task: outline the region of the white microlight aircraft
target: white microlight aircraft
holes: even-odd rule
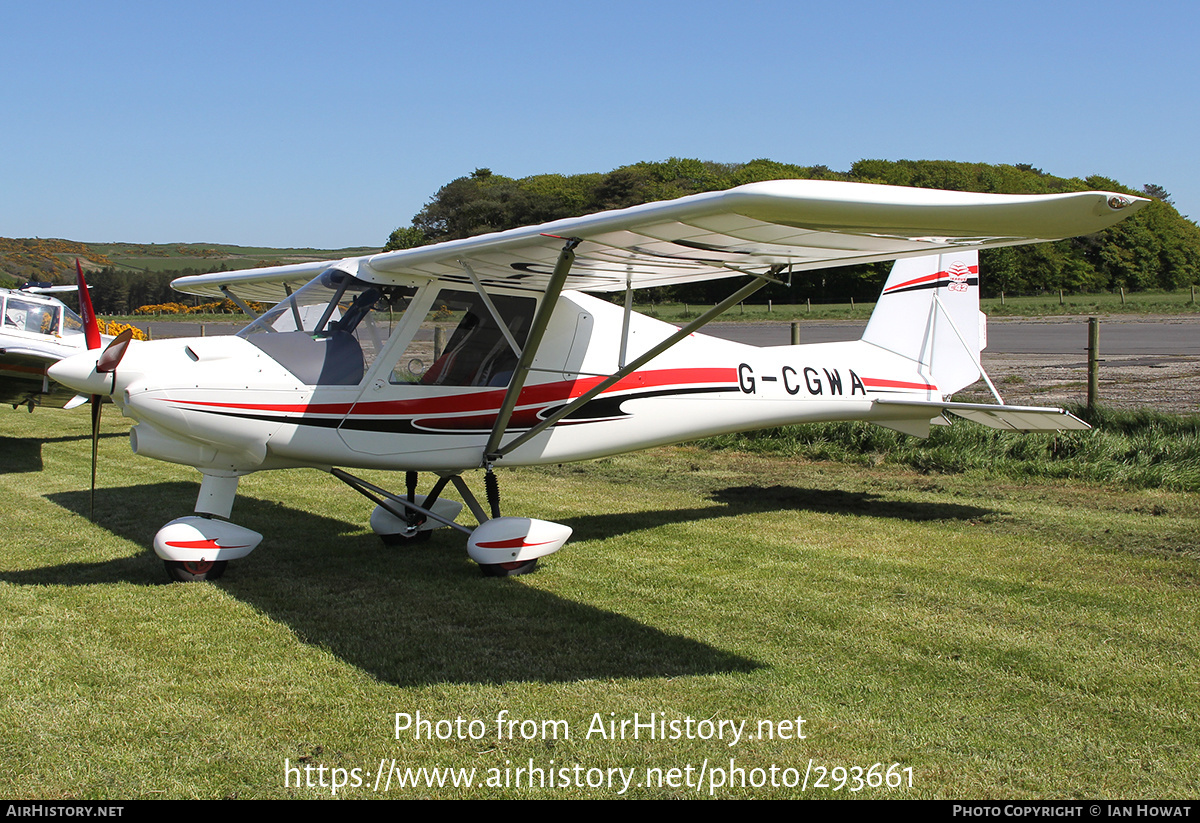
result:
[[[47,367],[66,357],[70,357],[88,349],[84,320],[58,299],[47,295],[60,292],[74,292],[78,288],[71,286],[29,285],[16,290],[0,289],[0,402],[17,406],[26,405],[31,413],[36,406],[72,408],[88,400],[51,381],[47,375]]]
[[[135,453],[196,467],[203,475],[194,515],[171,521],[157,533],[153,547],[177,580],[213,579],[259,544],[262,535],[228,522],[240,475],[269,468],[316,467],[328,471],[377,503],[370,525],[389,543],[418,539],[443,525],[468,533],[468,553],[488,575],[522,574],[563,545],[572,530],[562,524],[500,515],[495,468],[582,460],[734,431],[802,422],[864,420],[923,437],[948,412],[992,427],[1025,431],[1088,428],[1059,409],[951,402],[951,394],[979,379],[985,335],[979,305],[977,249],[1097,233],[1145,205],[1145,199],[1102,192],[1023,196],[967,193],[822,181],[767,182],[418,248],[342,260],[181,278],[172,285],[188,293],[277,303],[236,336],[131,343],[121,359],[120,338],[101,354],[81,354],[51,367],[50,376],[82,393],[108,395],[135,423],[130,436]],[[861,341],[761,348],[701,336],[695,331],[764,285],[817,268],[898,259]],[[747,282],[683,329],[631,312],[633,289],[729,277]],[[407,491],[396,495],[355,477],[340,467],[405,470]],[[454,521],[463,506],[440,495],[452,482],[479,523],[473,530]],[[487,512],[460,475],[484,468]],[[438,477],[425,495],[416,494],[419,470]],[[584,292],[624,292],[624,308]]]

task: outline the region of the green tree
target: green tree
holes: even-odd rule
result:
[[[412,248],[424,245],[430,242],[422,230],[411,225],[406,227],[399,227],[393,231],[384,247],[383,251],[389,251]]]
[[[989,164],[946,161],[862,159],[844,173],[822,165],[800,166],[759,158],[744,164],[718,163],[691,158],[671,157],[664,161],[634,163],[605,173],[571,175],[543,174],[514,180],[482,167],[443,186],[407,226],[393,231],[386,248],[394,249],[459,238],[762,181],[780,179],[827,179],[1000,193],[1051,193],[1090,190],[1134,192],[1118,182],[1097,175],[1084,179],[1055,177],[1030,164]],[[1177,214],[1164,187],[1148,184],[1141,191],[1159,199],[1129,219],[1098,235],[1044,244],[981,252],[984,294],[1034,292],[1060,288],[1074,290],[1176,288],[1200,281],[1200,226]],[[755,297],[761,300],[874,299],[891,265],[871,264],[797,275],[792,287],[770,286]],[[710,302],[728,292],[726,283],[709,282],[670,288],[655,295],[690,302]]]

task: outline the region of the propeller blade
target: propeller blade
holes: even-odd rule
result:
[[[90,504],[89,518],[94,521],[94,502],[96,483],[99,432],[103,399],[101,395],[91,395],[92,446]]]
[[[95,369],[96,373],[110,373],[114,372],[124,355],[132,336],[132,330],[126,329],[107,346],[97,359]],[[90,499],[90,518],[94,520],[94,503],[98,457],[98,445],[103,396],[94,393],[91,397],[92,441],[91,482]],[[95,327],[97,322],[92,314],[90,326]],[[88,305],[89,314],[91,309],[89,300]],[[86,293],[81,288],[81,295]],[[82,272],[80,276],[82,282]]]
[[[80,313],[84,322],[85,340],[89,350],[100,348],[102,342],[96,317],[93,308],[89,291],[84,276],[80,261],[76,257],[77,279],[77,284],[79,296]]]
[[[133,333],[131,329],[125,329],[113,340],[98,358],[95,369],[99,373],[111,373],[116,369],[124,355]]]

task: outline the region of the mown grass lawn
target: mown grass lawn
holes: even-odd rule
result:
[[[266,535],[263,545],[216,584],[171,584],[147,546],[162,523],[191,511],[199,477],[193,470],[133,457],[123,439],[127,424],[106,410],[95,523],[88,521],[88,414],[0,411],[0,484],[5,538],[0,563],[0,795],[11,798],[331,797],[333,775],[350,782],[337,797],[610,797],[619,794],[638,797],[1194,797],[1198,793],[1200,648],[1200,505],[1195,494],[1050,480],[997,479],[976,471],[953,475],[684,447],[548,469],[502,471],[504,510],[569,523],[576,535],[534,575],[510,580],[483,579],[466,557],[462,535],[444,529],[417,549],[384,549],[365,526],[371,504],[316,470],[245,477],[233,519]],[[373,787],[394,761],[397,768],[473,768],[474,786]],[[634,719],[678,723],[676,740],[600,736],[593,723]],[[858,787],[853,774],[829,773],[822,788],[819,768],[868,769],[904,775],[902,787]],[[395,716],[419,713],[451,736],[433,740],[395,733]],[[552,787],[514,787],[515,770],[533,764]],[[497,738],[500,713],[519,724]],[[403,477],[368,476],[399,487]]]

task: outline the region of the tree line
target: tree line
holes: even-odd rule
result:
[[[132,271],[109,266],[88,272],[86,276],[94,309],[100,315],[132,315],[142,306],[180,302],[194,303],[198,299],[191,296],[184,296],[170,288],[171,281],[179,277],[216,271],[223,271],[227,268],[223,265],[213,269],[182,268],[177,270],[154,272]],[[74,305],[74,300],[66,300],[69,304]]]
[[[407,248],[607,210],[774,179],[821,179],[995,193],[1054,193],[1091,190],[1117,191],[1156,198],[1150,206],[1100,234],[1048,243],[986,250],[980,252],[983,295],[1040,293],[1046,291],[1086,292],[1182,288],[1200,282],[1200,227],[1176,211],[1163,187],[1149,183],[1137,191],[1105,177],[1060,178],[1027,164],[999,165],[945,161],[861,160],[843,173],[822,166],[800,166],[762,159],[740,165],[672,157],[663,162],[640,162],[607,172],[570,175],[546,174],[514,179],[480,168],[443,186],[410,222],[391,233],[385,250]],[[773,285],[759,292],[756,301],[794,302],[876,298],[891,266],[890,262],[823,270],[795,278],[791,287]],[[653,290],[643,298],[699,303],[712,302],[725,296],[729,285],[713,281]]]

